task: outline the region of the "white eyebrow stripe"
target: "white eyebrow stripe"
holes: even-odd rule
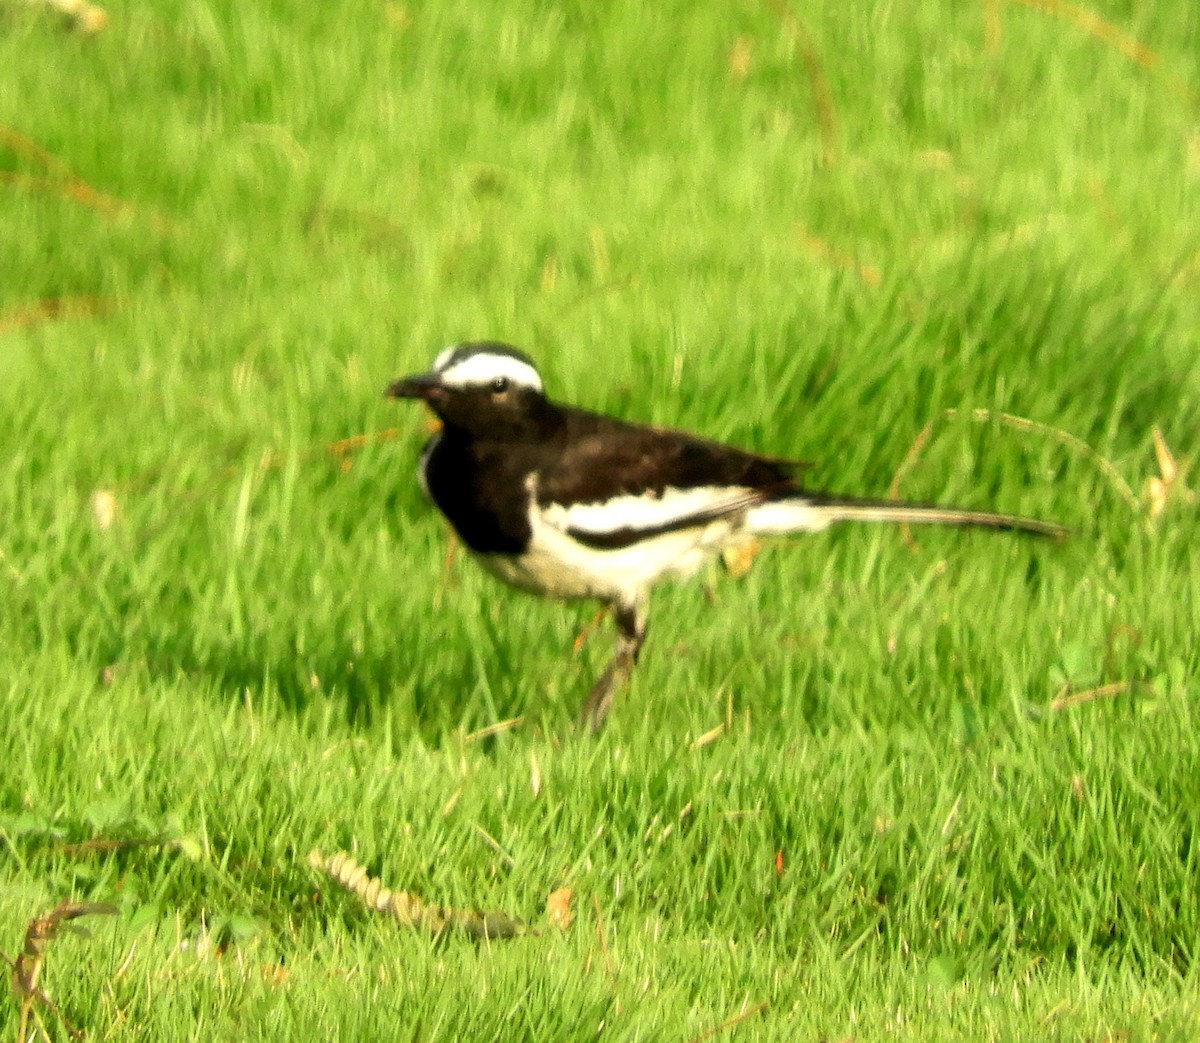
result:
[[[437,356],[434,361],[432,367],[432,372],[440,372],[446,366],[458,347],[457,345],[450,345],[442,350]]]
[[[486,385],[498,377],[504,377],[516,385],[541,391],[543,387],[539,374],[531,365],[509,355],[482,353],[470,355],[458,362],[450,364],[446,369],[440,367],[450,360],[444,351],[434,363],[434,370],[439,373],[443,383],[457,387],[476,387]]]

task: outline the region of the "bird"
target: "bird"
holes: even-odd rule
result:
[[[663,578],[691,576],[721,551],[764,537],[819,531],[841,521],[951,524],[1061,537],[1066,531],[1058,524],[1016,515],[814,491],[800,485],[797,462],[765,456],[675,429],[647,425],[561,403],[549,398],[534,360],[518,348],[493,340],[454,344],[438,353],[429,370],[390,382],[385,393],[390,398],[423,400],[442,422],[422,450],[418,467],[419,483],[481,566],[508,584],[539,595],[566,600],[595,599],[609,608],[618,633],[613,656],[582,704],[579,723],[590,732],[601,731],[616,695],[629,684],[645,640],[651,589]]]

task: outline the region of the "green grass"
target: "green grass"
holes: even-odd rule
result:
[[[21,9],[0,10],[0,125],[30,139],[115,203],[91,205],[45,183],[63,175],[14,137],[0,147],[0,949],[15,956],[27,921],[65,898],[116,902],[122,914],[49,946],[44,977],[57,1005],[93,1039],[697,1039],[751,1010],[714,1039],[1192,1040],[1200,1033],[1197,509],[1178,489],[1157,522],[1061,431],[1087,442],[1139,496],[1155,468],[1154,424],[1182,461],[1200,436],[1200,76],[1195,3],[1099,1],[1091,9],[1157,55],[1150,68],[1063,16],[1019,4],[798,4],[799,24],[773,6],[627,5],[258,5],[162,1],[112,10],[109,28],[87,39]],[[591,607],[542,603],[500,588],[461,555],[444,574],[445,529],[413,480],[424,420],[380,392],[450,342],[488,335],[534,352],[556,396],[808,461],[813,485],[882,496],[927,424],[930,435],[903,475],[905,495],[1052,517],[1075,530],[1062,546],[981,533],[844,529],[767,551],[748,575],[658,591],[639,675],[598,741],[573,735],[572,716],[609,649],[608,623],[571,655]],[[515,942],[432,941],[367,912],[304,865],[310,848],[351,850],[385,881],[436,902],[505,910],[543,929]],[[85,297],[94,313],[17,321],[38,300]],[[573,890],[574,925],[548,929],[543,903],[556,887]],[[394,425],[400,431],[338,460],[324,446]],[[113,491],[117,521],[102,531],[91,514],[94,491]],[[1055,711],[1054,697],[1120,682],[1125,689]],[[0,1040],[17,1035],[16,1000],[0,1002]],[[474,732],[521,714],[523,724],[488,738]],[[1013,428],[1000,411],[1046,426]]]

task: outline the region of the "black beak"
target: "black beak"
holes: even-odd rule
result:
[[[397,380],[388,386],[385,391],[385,397],[396,398],[416,398],[428,400],[435,397],[444,389],[439,376],[435,373],[425,373],[408,376]]]

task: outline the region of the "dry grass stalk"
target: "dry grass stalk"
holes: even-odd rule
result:
[[[370,909],[389,915],[403,925],[424,931],[436,937],[453,932],[459,932],[476,939],[489,940],[518,937],[533,932],[519,919],[500,912],[464,910],[426,904],[416,894],[390,890],[345,852],[340,852],[328,857],[314,849],[308,856],[309,864],[361,899]]]
[[[1077,692],[1065,692],[1055,697],[1050,704],[1050,710],[1055,712],[1073,706],[1103,698],[1110,697],[1130,690],[1139,682],[1127,680],[1109,683]]]
[[[96,33],[106,27],[109,17],[105,9],[87,2],[87,0],[26,0],[30,7],[46,8],[63,17],[71,28],[87,33]]]
[[[1198,101],[1196,93],[1181,77],[1163,72],[1161,59],[1157,53],[1117,26],[1083,5],[1065,0],[1011,0],[1027,7],[1049,13],[1064,19],[1090,35],[1115,48],[1131,61],[1148,70],[1165,75],[1174,92],[1194,107]]]
[[[768,1001],[763,1001],[753,1007],[743,1010],[720,1024],[693,1037],[690,1043],[700,1043],[732,1028],[744,1021],[765,1011],[770,1005]]]
[[[524,722],[524,717],[522,715],[492,723],[469,733],[464,738],[464,742],[469,744],[520,727]]]
[[[473,827],[490,849],[510,868],[514,868],[516,864],[515,860],[503,847],[498,840],[494,837],[485,829],[477,823],[472,823]]]
[[[602,606],[594,612],[592,617],[579,631],[573,641],[573,653],[578,654],[591,634],[603,619],[608,611],[607,606]]]
[[[596,929],[596,935],[603,961],[606,975],[611,980],[615,980],[612,962],[607,942],[607,937],[602,915],[598,896],[593,893],[593,907]],[[589,953],[588,967],[590,971],[590,955]]]
[[[121,199],[101,192],[93,188],[85,182],[73,176],[71,180],[57,180],[11,171],[0,171],[0,182],[35,193],[62,194],[82,204],[98,210],[109,216],[116,216],[131,211],[132,207]]]
[[[71,179],[75,176],[68,165],[48,150],[27,136],[6,126],[0,126],[0,143],[15,153],[52,172],[62,179]]]
[[[783,23],[785,30],[799,49],[808,74],[821,143],[821,167],[830,168],[836,164],[838,155],[836,115],[832,92],[822,59],[814,41],[792,9],[782,0],[776,0],[774,6]]]
[[[696,738],[689,743],[689,750],[694,752],[715,741],[725,733],[727,725],[723,722],[716,726]]]
[[[1086,32],[1113,46],[1131,60],[1150,71],[1159,68],[1160,60],[1157,54],[1112,23],[1103,18],[1085,6],[1064,0],[1012,0],[1027,7],[1048,12],[1068,20]]]
[[[150,847],[167,846],[173,844],[171,840],[159,838],[140,839],[136,838],[92,838],[94,839],[77,843],[63,844],[60,849],[64,854],[76,855],[94,852],[111,852]]]
[[[1010,413],[978,407],[970,412],[970,418],[981,423],[995,421],[1017,430],[1030,431],[1047,436],[1083,454],[1097,466],[1135,513],[1140,513],[1140,504],[1137,496],[1113,464],[1080,438],[1066,431]],[[889,487],[889,495],[894,499],[901,499],[900,487],[903,480],[914,467],[921,451],[930,437],[935,421],[930,421],[919,432],[894,475]],[[954,407],[943,410],[943,418],[957,418],[962,412]]]
[[[324,451],[336,457],[342,457],[368,444],[375,442],[389,440],[398,436],[400,432],[398,428],[393,427],[377,431],[354,435],[333,442],[324,447]],[[275,454],[268,458],[267,466],[278,466],[287,458],[280,454]]]
[[[872,287],[880,286],[882,280],[882,272],[873,265],[859,262],[849,254],[835,247],[826,240],[812,233],[803,225],[797,225],[796,230],[798,236],[805,247],[816,256],[841,268],[855,272],[863,282]]]
[[[111,217],[135,213],[135,207],[120,198],[98,191],[72,170],[70,166],[40,145],[11,128],[0,126],[0,143],[35,166],[42,169],[43,175],[30,174],[17,171],[0,171],[0,184],[8,184],[32,192],[62,195]],[[152,223],[161,230],[171,229],[171,223],[160,216],[152,216]]]
[[[58,318],[103,315],[121,304],[116,298],[86,295],[47,299],[14,308],[0,314],[0,334],[42,321]]]
[[[1145,483],[1145,493],[1150,519],[1156,519],[1164,513],[1173,497],[1177,497],[1189,505],[1195,505],[1197,494],[1184,483],[1187,464],[1178,462],[1167,444],[1159,426],[1152,427],[1152,437],[1159,474],[1148,478]]]

